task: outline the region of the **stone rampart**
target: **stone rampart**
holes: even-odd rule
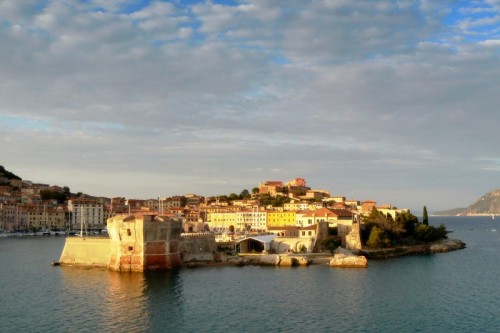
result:
[[[65,265],[97,266],[107,267],[110,256],[110,245],[111,243],[109,238],[103,238],[89,237],[85,238],[79,237],[68,237],[66,240],[65,245],[58,263]]]
[[[210,233],[198,233],[196,234],[183,234],[181,238],[181,248],[182,258],[183,262],[200,261],[214,261],[214,255],[217,251],[217,244],[215,240],[215,236]]]

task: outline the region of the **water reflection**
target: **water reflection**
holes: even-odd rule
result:
[[[182,299],[179,286],[179,275],[177,271],[138,273],[122,273],[108,271],[104,269],[91,268],[62,267],[62,284],[65,297],[62,301],[69,313],[75,314],[67,320],[65,328],[69,331],[78,331],[78,327],[91,327],[101,331],[119,331],[136,332],[155,331],[154,327],[162,327],[162,324],[169,324],[162,318],[169,318],[172,313],[178,318],[182,310]]]
[[[184,308],[185,308],[184,298],[182,290],[182,278],[180,270],[168,270],[170,271],[150,272],[144,273],[144,296],[147,301],[147,309],[148,317],[151,319],[148,328],[150,332],[169,331],[173,330],[177,331],[182,330],[185,324]]]

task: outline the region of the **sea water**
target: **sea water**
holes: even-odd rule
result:
[[[341,269],[324,266],[295,267],[291,268],[250,266],[242,267],[213,267],[144,273],[119,273],[95,268],[51,267],[51,261],[58,260],[64,244],[64,238],[0,238],[0,332],[498,332],[500,328],[500,234],[491,231],[496,222],[489,217],[431,217],[431,223],[437,225],[443,223],[452,231],[449,238],[459,238],[468,244],[466,249],[444,254],[416,256],[380,261],[370,261],[368,269]]]

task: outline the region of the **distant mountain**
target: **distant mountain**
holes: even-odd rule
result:
[[[464,211],[466,211],[467,208],[456,208],[452,209],[444,211],[440,211],[432,213],[432,215],[443,216],[453,216],[462,215]]]
[[[462,216],[471,215],[486,215],[491,214],[500,215],[500,189],[496,189],[484,195],[475,202],[466,208],[458,208],[446,211],[437,212],[432,215],[464,215]]]

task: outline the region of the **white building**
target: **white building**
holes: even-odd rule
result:
[[[87,199],[77,199],[73,200],[68,200],[68,210],[70,214],[70,224],[72,229],[79,229],[83,226],[84,229],[101,229],[105,227],[106,223],[104,213],[104,205],[97,200]]]

